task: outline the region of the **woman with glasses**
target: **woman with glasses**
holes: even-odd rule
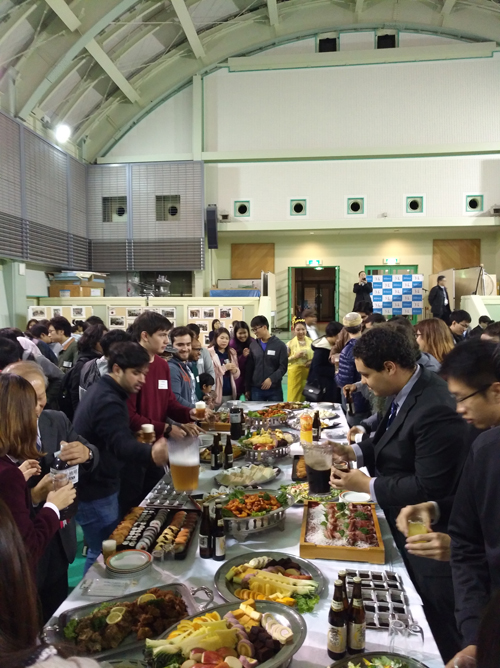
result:
[[[294,330],[295,336],[291,339],[287,345],[288,359],[288,376],[287,401],[291,402],[303,400],[303,391],[306,384],[311,364],[313,358],[312,341],[307,335],[306,323],[304,319],[296,319],[294,325]]]

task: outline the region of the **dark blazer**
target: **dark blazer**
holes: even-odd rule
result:
[[[443,317],[451,314],[450,303],[448,293],[446,288],[442,289],[438,284],[429,291],[428,300],[431,307],[431,311],[434,317]],[[445,307],[445,293],[448,303]]]
[[[482,615],[493,593],[500,589],[500,534],[498,524],[500,504],[500,426],[481,433],[472,445],[454,501],[448,528],[451,539],[451,564],[456,603],[456,616],[458,627],[464,638],[464,646],[477,643],[477,634]]]
[[[466,455],[468,434],[467,425],[455,411],[455,402],[448,390],[446,382],[432,372],[422,368],[421,375],[411,390],[390,428],[386,430],[388,416],[387,412],[372,439],[364,440],[360,445],[364,458],[364,462],[372,476],[376,476],[375,491],[378,503],[385,509],[397,508],[430,500],[439,500],[455,492]]]
[[[79,477],[79,484],[85,484],[85,475],[94,470],[99,463],[99,452],[97,448],[89,443],[77,433],[64,413],[58,411],[44,410],[40,416],[38,423],[42,446],[42,450],[45,454],[40,461],[42,469],[41,476],[30,479],[30,487],[35,486],[43,476],[49,472],[54,459],[54,453],[60,450],[60,441],[68,442],[79,441],[88,447],[93,452],[93,460],[88,464],[80,466]],[[73,519],[66,527],[58,531],[54,539],[60,541],[67,559],[68,563],[72,563],[76,555],[77,544],[75,519]],[[40,562],[39,568],[43,567]]]
[[[355,311],[358,304],[362,302],[371,301],[371,297],[370,296],[373,290],[373,286],[371,282],[367,282],[366,284],[360,285],[359,281],[353,285],[353,291],[356,295],[354,304],[353,311]]]

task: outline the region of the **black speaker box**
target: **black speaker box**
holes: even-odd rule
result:
[[[208,246],[209,249],[218,249],[218,214],[216,205],[208,205],[206,209],[206,230]]]
[[[323,38],[318,40],[318,52],[337,52],[337,38]]]
[[[377,37],[377,49],[392,48],[396,48],[396,35],[389,34],[385,34]]]

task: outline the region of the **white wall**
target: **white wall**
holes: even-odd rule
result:
[[[500,54],[495,54],[494,58],[287,70],[238,72],[221,70],[204,77],[205,151],[214,151],[348,148],[405,147],[411,145],[435,145],[500,141],[500,87],[496,84],[500,78]]]
[[[26,295],[30,297],[48,297],[48,290],[49,282],[44,270],[30,269],[26,268]]]

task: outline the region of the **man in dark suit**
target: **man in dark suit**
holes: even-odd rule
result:
[[[395,396],[374,437],[354,446],[335,446],[336,454],[368,468],[369,476],[357,469],[346,473],[335,471],[336,478],[331,480],[336,488],[370,493],[373,500],[379,503],[385,513],[410,574],[422,598],[428,621],[444,660],[449,660],[460,647],[460,639],[454,620],[453,589],[449,564],[410,555],[405,550],[405,538],[396,528],[396,519],[402,506],[447,497],[455,492],[466,454],[466,426],[455,410],[455,403],[445,382],[435,374],[417,365],[415,348],[404,334],[391,328],[380,327],[367,331],[354,347],[354,357],[363,382],[369,386],[377,396]]]
[[[97,466],[99,459],[99,450],[77,434],[65,414],[59,411],[45,410],[47,380],[41,369],[36,363],[28,361],[12,364],[4,371],[23,377],[32,384],[37,394],[38,439],[37,446],[44,454],[40,461],[41,474],[30,478],[29,483],[34,512],[41,508],[48,493],[52,488],[50,469],[56,452],[60,451],[62,442],[67,443],[59,457],[72,466],[80,465],[79,475],[80,479],[91,471]],[[75,560],[77,545],[75,518],[73,518],[58,531],[39,560],[37,570],[37,586],[42,608],[44,625],[68,595],[68,566]]]
[[[449,325],[449,317],[451,313],[450,303],[448,293],[446,287],[446,277],[443,275],[439,275],[437,279],[437,285],[432,288],[429,293],[428,299],[433,317],[439,318],[443,320]]]
[[[358,307],[361,302],[371,302],[371,294],[373,290],[373,286],[372,283],[367,281],[366,273],[364,271],[360,271],[358,275],[358,282],[354,284],[353,288],[353,292],[356,296],[352,311],[357,311]]]

